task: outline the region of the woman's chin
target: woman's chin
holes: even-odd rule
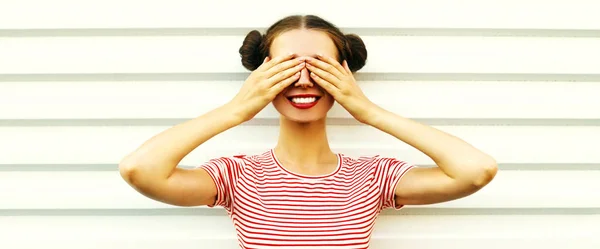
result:
[[[308,113],[304,114],[289,114],[281,113],[281,114],[286,120],[298,123],[306,124],[321,121],[327,117],[324,115],[316,115]]]
[[[275,108],[285,120],[300,123],[306,123],[319,122],[324,120],[327,116],[328,111],[331,109],[332,104],[326,103],[328,102],[319,103],[313,106],[308,107],[296,106],[293,105],[286,101],[286,102],[281,101],[279,102],[275,102],[274,105]]]

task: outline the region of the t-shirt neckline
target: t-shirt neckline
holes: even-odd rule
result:
[[[269,152],[271,159],[274,161],[278,168],[291,175],[302,178],[313,179],[321,179],[330,177],[336,174],[341,170],[342,166],[342,156],[340,153],[336,153],[337,158],[338,160],[336,168],[333,172],[327,174],[321,175],[307,175],[293,172],[289,170],[282,166],[282,164],[277,158],[274,152],[274,149],[270,149]]]

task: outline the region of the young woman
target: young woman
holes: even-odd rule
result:
[[[498,170],[494,159],[458,138],[426,125],[387,111],[373,103],[363,94],[352,74],[364,66],[367,54],[363,41],[357,35],[346,35],[333,25],[317,16],[291,16],[274,23],[263,36],[257,31],[249,32],[240,49],[243,65],[252,71],[239,92],[230,102],[205,114],[157,134],[120,162],[120,170],[124,179],[141,194],[158,201],[181,206],[223,206],[233,220],[241,248],[248,248],[324,246],[328,248],[367,248],[376,216],[385,208],[399,209],[406,205],[431,204],[457,199],[474,193],[489,183]],[[396,158],[373,156],[351,157],[331,151],[326,132],[326,115],[336,100],[357,120],[389,134],[421,151],[432,159],[439,167],[416,167]],[[244,155],[215,158],[194,169],[184,169],[175,167],[185,156],[197,147],[218,134],[251,119],[270,102],[280,114],[280,136],[275,147],[257,155]]]

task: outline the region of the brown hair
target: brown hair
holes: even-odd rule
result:
[[[356,72],[365,65],[367,57],[367,51],[364,43],[358,35],[352,34],[344,34],[335,26],[329,22],[317,16],[311,15],[292,15],[279,20],[269,27],[264,35],[256,30],[252,30],[247,34],[239,51],[241,58],[242,65],[249,70],[253,71],[261,65],[263,61],[269,54],[270,47],[275,37],[280,34],[286,31],[303,28],[319,30],[327,33],[331,38],[337,48],[340,62],[347,59],[348,65],[352,72]]]

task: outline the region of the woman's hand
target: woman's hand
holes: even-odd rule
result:
[[[262,65],[252,72],[243,85],[238,93],[228,104],[233,108],[243,121],[247,121],[251,119],[265,107],[282,91],[287,87],[298,80],[301,70],[305,67],[304,58],[291,59],[296,55],[291,54],[278,57],[271,60],[268,56],[264,61]]]
[[[368,118],[371,111],[377,106],[367,98],[357,84],[355,79],[345,60],[342,65],[336,60],[328,56],[318,55],[317,59],[311,58],[306,59],[306,66],[311,73],[311,76],[317,84],[318,84],[334,97],[335,100],[341,105],[356,119],[360,122],[364,123],[368,122]]]

